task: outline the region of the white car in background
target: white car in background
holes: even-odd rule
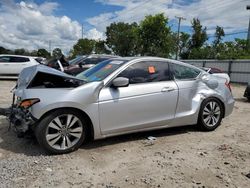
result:
[[[4,55],[0,55],[0,78],[17,78],[19,74],[24,68],[40,64],[39,58],[38,57],[24,56],[18,55],[14,55],[2,54]]]

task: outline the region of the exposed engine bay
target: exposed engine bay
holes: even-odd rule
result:
[[[72,76],[46,66],[42,65],[37,65],[25,69],[21,72],[18,79],[17,84],[13,90],[13,101],[11,107],[7,108],[0,108],[0,115],[6,116],[10,123],[10,127],[13,127],[15,132],[20,136],[29,131],[30,125],[32,125],[38,120],[33,117],[29,110],[29,106],[25,106],[24,103],[28,103],[20,97],[21,94],[16,92],[21,92],[25,89],[54,88],[75,88],[86,83],[85,81],[76,78]]]

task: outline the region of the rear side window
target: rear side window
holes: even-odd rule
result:
[[[169,68],[169,64],[167,62],[153,61],[147,62],[139,62],[134,64],[130,66],[117,76],[120,77],[125,77],[129,79],[131,85],[132,84],[144,83],[153,82],[166,81],[170,80]]]
[[[3,62],[9,62],[10,61],[10,57],[8,56],[1,56],[0,59],[0,63]]]
[[[21,57],[10,57],[10,61],[8,62],[12,62],[19,63],[28,62],[29,60],[29,58]]]
[[[173,73],[175,78],[178,79],[193,79],[197,77],[200,73],[201,72],[197,69],[182,65],[174,64],[173,65]]]

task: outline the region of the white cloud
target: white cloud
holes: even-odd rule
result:
[[[60,47],[64,52],[68,52],[73,45],[81,36],[81,25],[76,21],[71,20],[69,17],[65,16],[59,17],[53,15],[54,11],[58,8],[59,4],[52,2],[45,2],[39,5],[34,3],[29,3],[22,1],[20,3],[16,3],[12,0],[1,0],[0,5],[0,45],[10,49],[23,48],[27,49],[32,50],[40,48],[45,48],[49,51],[49,41],[51,41],[52,49],[56,47]],[[84,37],[88,37],[96,39],[103,38],[102,33],[98,32],[96,29],[87,31],[84,31]]]
[[[84,37],[98,40],[105,38],[104,33],[108,25],[113,22],[140,22],[146,15],[160,13],[164,13],[171,20],[175,19],[175,16],[183,16],[187,20],[182,22],[182,26],[190,26],[190,22],[192,18],[197,17],[201,20],[202,24],[208,28],[208,33],[214,33],[214,28],[218,25],[224,27],[226,32],[232,32],[242,30],[247,30],[249,17],[249,11],[246,10],[246,5],[249,4],[249,0],[196,0],[191,3],[187,0],[97,0],[94,2],[105,5],[111,5],[119,7],[119,11],[106,12],[87,19],[87,21],[92,27],[89,31],[84,30]],[[81,24],[66,16],[55,16],[55,11],[61,6],[57,3],[51,1],[38,4],[31,0],[17,3],[13,0],[0,0],[0,46],[12,49],[23,48],[31,50],[41,48],[49,49],[49,41],[51,41],[52,49],[56,47],[62,48],[64,52],[68,52],[73,45],[81,36]]]
[[[207,27],[209,33],[213,33],[216,26],[217,25],[224,27],[225,31],[229,32],[241,30],[246,30],[248,26],[249,15],[249,11],[246,10],[246,5],[249,4],[249,0],[196,0],[191,3],[186,0],[96,0],[97,3],[101,3],[107,5],[111,5],[123,7],[123,9],[119,11],[109,13],[101,14],[97,16],[87,19],[88,22],[99,30],[104,32],[107,26],[112,22],[117,22],[122,21],[131,23],[135,21],[138,22],[142,20],[146,15],[160,13],[164,13],[171,20],[175,19],[175,16],[182,16],[187,19],[181,23],[185,26],[190,26],[190,22],[194,17],[200,19],[203,25]]]
[[[98,40],[106,38],[104,37],[104,33],[99,32],[96,28],[92,28],[94,29],[91,29],[87,32],[86,37],[90,39]]]

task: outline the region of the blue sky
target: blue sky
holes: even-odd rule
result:
[[[246,10],[246,5],[250,4],[249,0],[157,0],[47,0],[22,0],[0,0],[0,45],[9,48],[26,48],[31,49],[44,48],[48,49],[49,40],[52,44],[52,48],[59,47],[65,51],[69,51],[74,43],[81,37],[81,27],[83,23],[84,37],[90,38],[98,40],[105,39],[105,30],[108,25],[113,22],[140,22],[146,15],[160,13],[164,13],[169,19],[169,24],[175,32],[177,29],[177,21],[175,16],[181,16],[187,19],[181,23],[181,31],[191,32],[190,23],[192,18],[197,17],[201,20],[202,24],[207,27],[207,31],[210,37],[209,41],[213,40],[214,29],[217,25],[222,26],[227,34],[241,32],[246,32],[233,35],[227,35],[223,40],[234,40],[234,38],[246,38],[246,34],[250,12]]]

